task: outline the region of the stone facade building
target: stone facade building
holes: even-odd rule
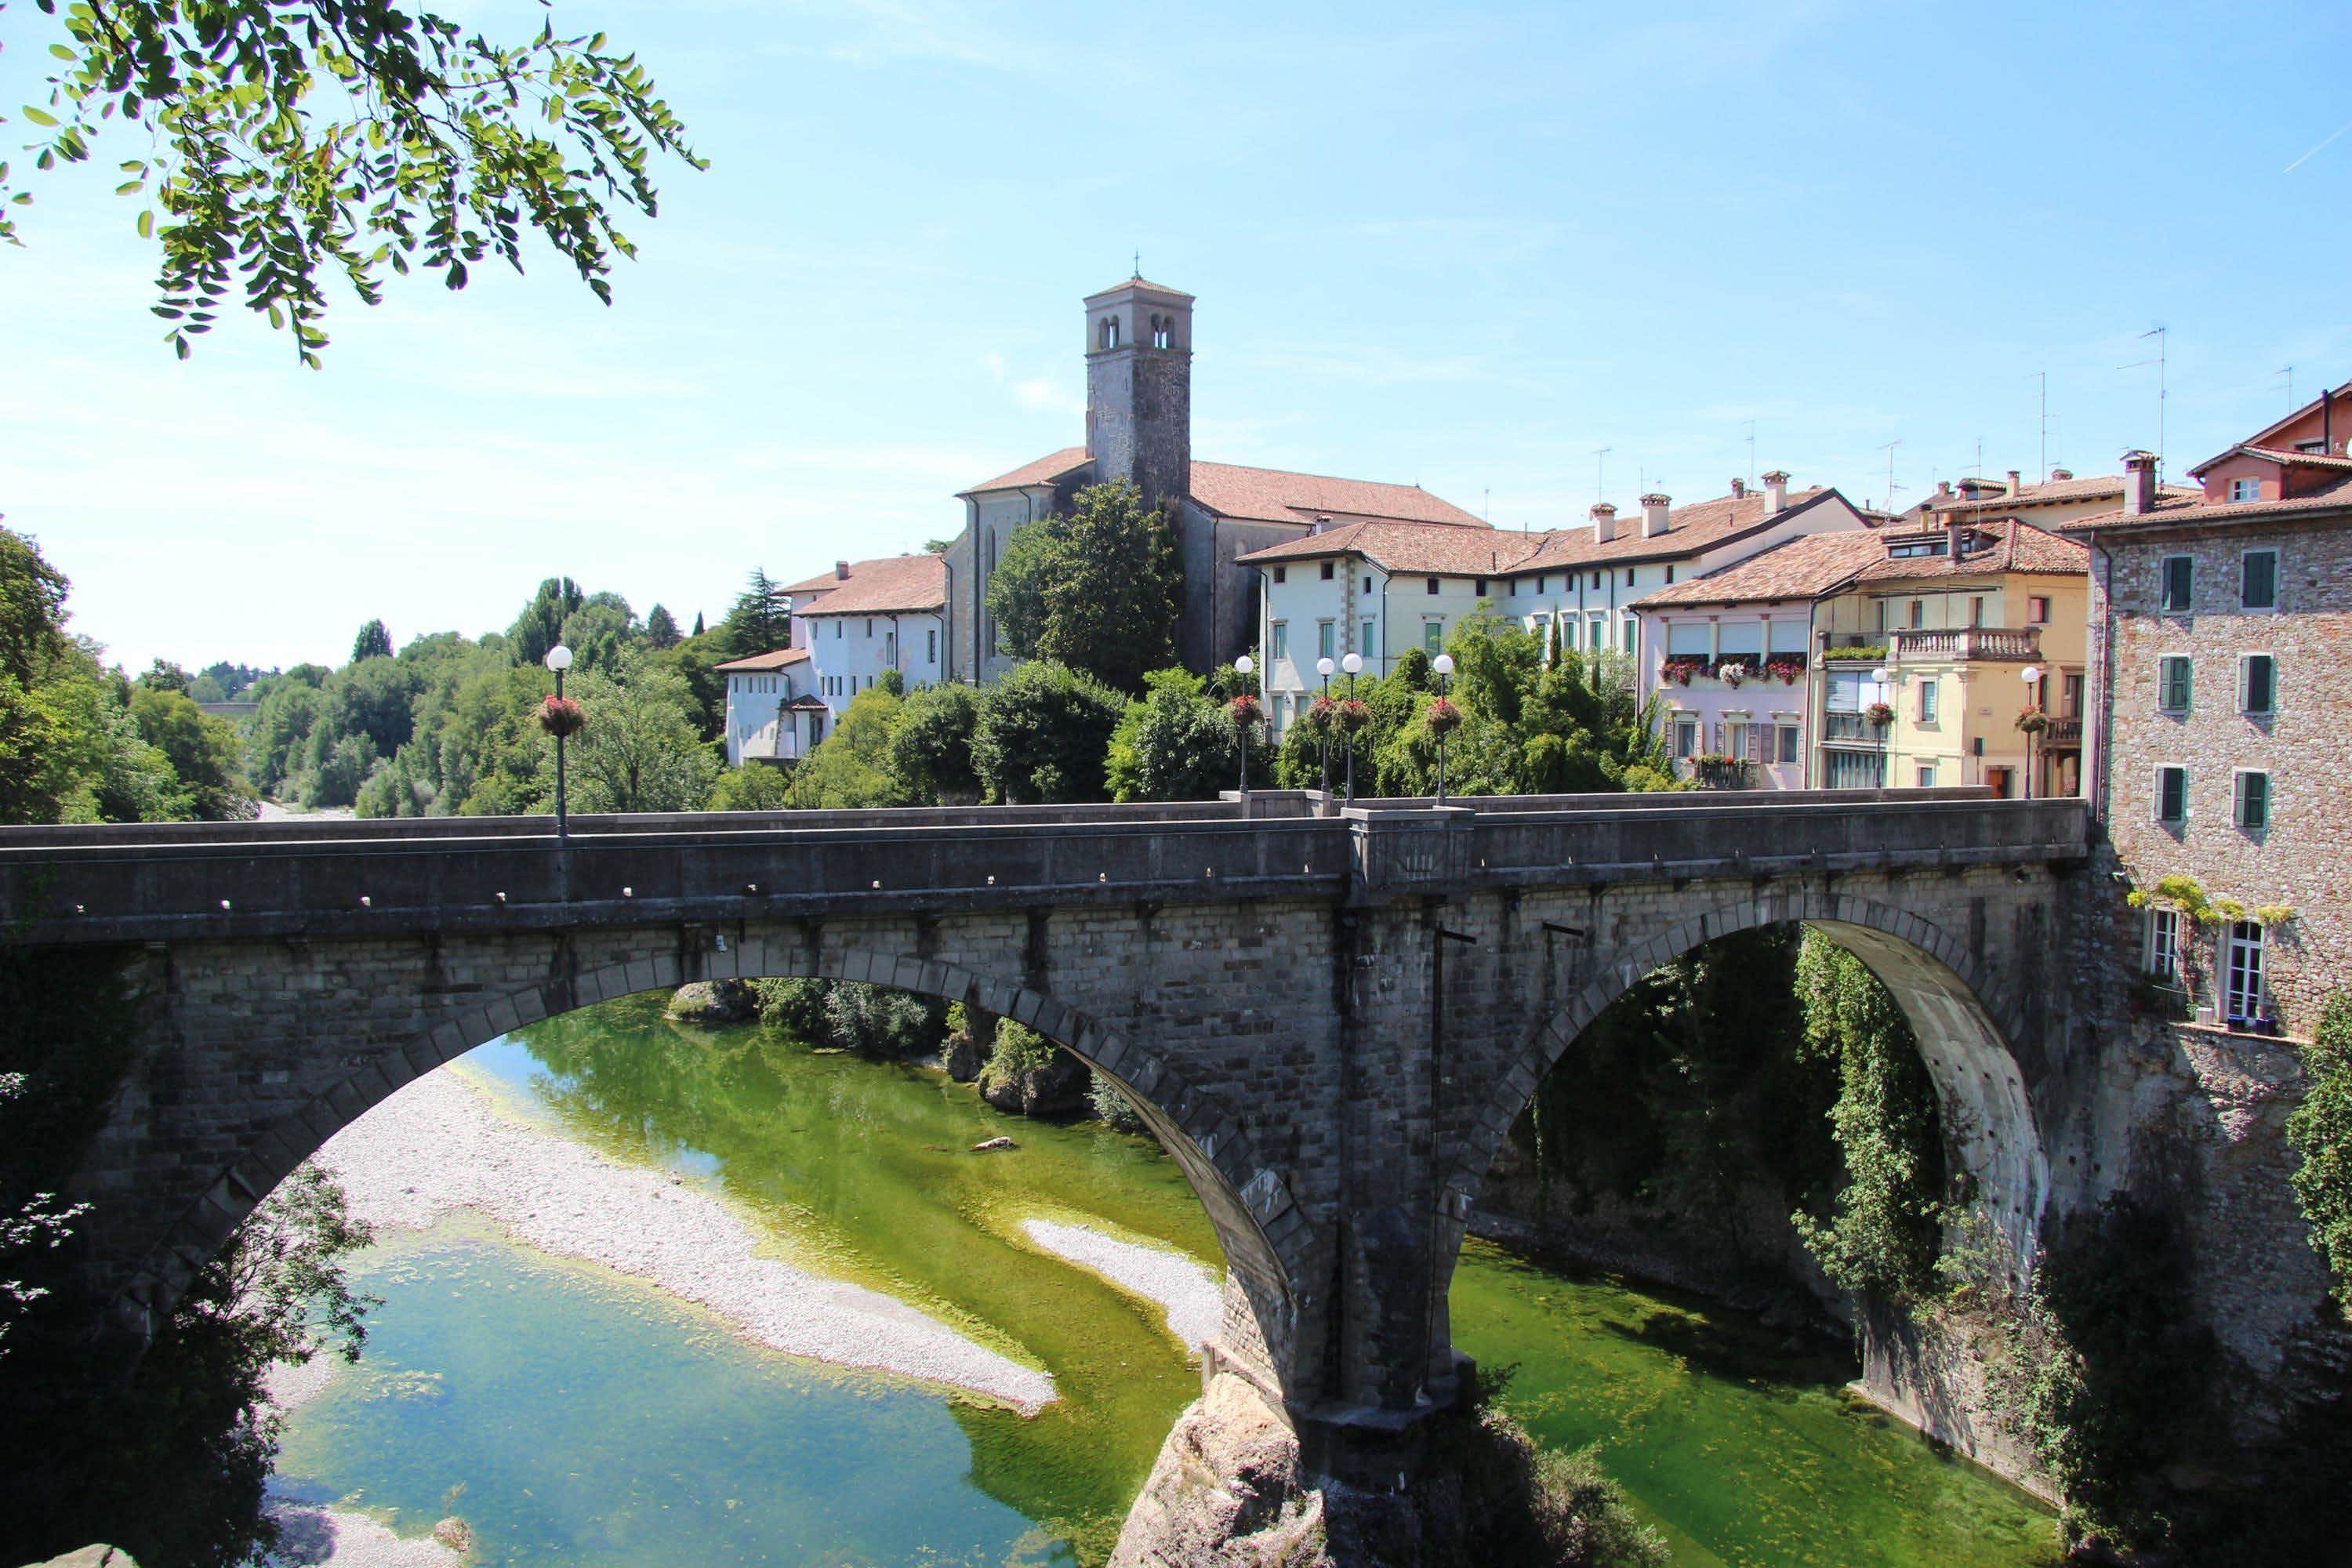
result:
[[[987,585],[1014,528],[1067,510],[1080,488],[1120,479],[1135,483],[1147,503],[1173,508],[1187,595],[1176,642],[1181,662],[1202,672],[1250,647],[1258,618],[1255,573],[1238,558],[1321,527],[1377,520],[1486,530],[1486,521],[1416,487],[1198,461],[1192,456],[1190,385],[1194,297],[1135,277],[1084,300],[1087,402],[1085,445],[1055,452],[961,491],[966,524],[947,552],[950,679],[980,682],[1003,675],[1014,662],[1001,652],[986,605]]]
[[[2346,728],[2352,708],[2352,468],[2333,407],[2340,389],[2196,469],[2205,487],[2194,499],[2158,494],[2149,454],[2126,459],[2134,485],[2122,508],[2067,526],[2088,544],[2094,689],[2091,794],[2122,873],[2141,894],[2139,959],[2149,979],[2180,992],[2179,1011],[2213,1028],[2244,1031],[2272,1018],[2287,1035],[2308,1035],[2326,994],[2352,983],[2352,913],[2344,898],[2352,853],[2352,790],[2345,783]],[[2188,878],[2180,895],[2158,891],[2166,877]]]

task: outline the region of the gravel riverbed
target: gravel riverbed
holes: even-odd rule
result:
[[[1121,1240],[1091,1228],[1034,1217],[1023,1221],[1025,1233],[1040,1247],[1057,1257],[1099,1275],[1122,1289],[1160,1305],[1171,1331],[1191,1354],[1197,1355],[1205,1341],[1216,1333],[1221,1319],[1222,1289],[1214,1272],[1195,1259],[1181,1253]]]

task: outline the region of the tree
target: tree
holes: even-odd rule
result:
[[[625,655],[615,676],[589,671],[572,684],[587,715],[587,728],[571,741],[572,808],[584,812],[683,812],[701,809],[709,798],[720,764],[697,733],[688,714],[689,695],[681,676],[634,650]]]
[[[986,605],[997,624],[1000,649],[1016,658],[1056,660],[1127,692],[1140,692],[1145,674],[1175,662],[1175,629],[1183,607],[1183,579],[1175,531],[1164,508],[1146,510],[1138,489],[1124,480],[1082,489],[1070,516],[1052,516],[1014,530],[990,581]]]
[[[391,658],[394,653],[394,644],[384,623],[381,618],[372,618],[358,631],[349,662],[356,664],[373,658]]]
[[[2334,1277],[2334,1291],[2339,1305],[2352,1306],[2352,994],[2336,991],[2325,1001],[2311,1043],[2302,1052],[2308,1086],[2301,1101],[2286,1119],[2286,1137],[2300,1158],[2290,1180],[2308,1225],[2310,1243],[2327,1260]]]
[[[174,662],[159,658],[152,661],[149,670],[138,678],[137,685],[147,689],[170,692],[186,692],[192,684],[192,679],[186,669]]]
[[[559,639],[573,652],[576,669],[616,670],[622,652],[642,631],[626,599],[614,592],[603,591],[588,595],[579,607],[563,619]]]
[[[951,684],[921,689],[908,697],[890,742],[887,766],[904,801],[930,805],[976,804],[983,790],[972,759],[972,743],[982,697],[971,686]]]
[[[233,726],[202,712],[183,691],[141,688],[131,692],[131,713],[142,738],[163,753],[184,790],[194,815],[202,819],[216,821],[246,819],[255,815],[254,794],[242,774],[241,749]]]
[[[1108,745],[1126,707],[1119,695],[1099,681],[1055,662],[1039,660],[1022,665],[983,690],[976,718],[972,744],[973,766],[990,800],[1006,804],[1048,804],[1103,800]]]
[[[720,773],[712,790],[705,809],[716,812],[742,811],[780,811],[791,806],[791,778],[782,768],[761,763],[748,763]]]
[[[520,665],[537,665],[560,639],[565,620],[585,602],[578,584],[568,577],[544,579],[507,635],[511,660]]]
[[[888,768],[892,738],[901,718],[905,700],[877,686],[860,692],[853,699],[833,731],[802,762],[792,781],[792,805],[803,809],[863,809],[902,805],[897,780]]]
[[[699,169],[678,122],[635,58],[609,51],[604,34],[558,38],[550,22],[526,41],[507,45],[437,15],[355,0],[126,0],[64,7],[37,0],[60,25],[47,108],[26,106],[25,118],[48,133],[36,166],[87,161],[109,120],[137,125],[144,134],[120,191],[147,198],[136,227],[162,247],[156,312],[171,323],[165,337],[184,359],[237,287],[247,307],[292,332],[298,356],[314,368],[326,343],[321,272],[340,272],[364,302],[377,303],[384,273],[422,266],[460,289],[473,263],[495,255],[521,270],[525,228],[535,228],[607,304],[613,255],[635,255],[612,210],[656,211],[652,155],[667,152]],[[18,238],[10,205],[26,202],[0,166],[0,241]]]
[[[646,617],[645,632],[647,642],[656,651],[666,651],[677,646],[684,639],[674,616],[663,605],[656,603]]]
[[[1226,705],[1211,699],[1202,679],[1181,668],[1170,668],[1145,677],[1146,696],[1128,706],[1109,741],[1106,781],[1115,801],[1211,800],[1237,783],[1239,731]]]
[[[690,636],[695,638],[700,638],[706,635],[705,622],[702,613],[698,611]]]
[[[783,648],[791,644],[789,599],[782,585],[768,577],[763,569],[755,568],[719,630],[730,658],[740,658]]]

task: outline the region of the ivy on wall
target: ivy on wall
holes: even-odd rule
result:
[[[2337,992],[2324,1005],[2313,1040],[2302,1052],[2308,1082],[2303,1100],[2286,1120],[2286,1137],[2301,1159],[2290,1180],[2308,1224],[2311,1245],[2326,1258],[2335,1277],[2337,1303],[2352,1311],[2352,994]]]

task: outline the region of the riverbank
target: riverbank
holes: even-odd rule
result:
[[[530,1247],[604,1265],[717,1314],[743,1337],[785,1354],[948,1385],[1033,1413],[1055,1396],[1052,1376],[984,1348],[887,1295],[797,1268],[763,1253],[763,1239],[732,1209],[681,1174],[621,1165],[580,1143],[528,1127],[499,1114],[488,1096],[460,1069],[425,1074],[329,1141],[316,1158],[341,1182],[354,1215],[379,1228],[422,1230],[455,1210],[478,1213]]]

